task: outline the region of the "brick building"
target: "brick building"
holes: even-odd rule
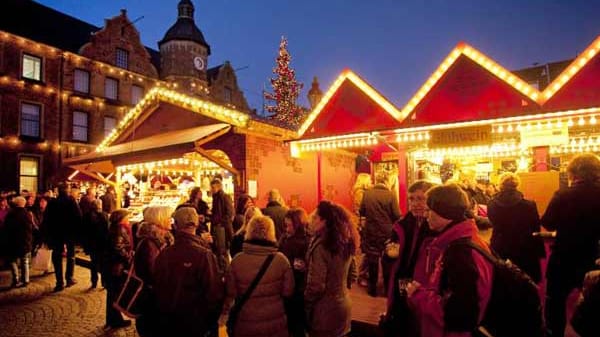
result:
[[[0,164],[0,189],[43,189],[66,177],[61,170],[63,159],[88,153],[113,130],[125,113],[141,99],[150,88],[157,86],[167,87],[244,111],[249,111],[247,103],[237,84],[235,72],[229,62],[208,69],[210,47],[194,20],[194,4],[189,0],[181,0],[178,5],[178,18],[159,43],[159,51],[143,45],[139,33],[123,9],[118,16],[106,19],[103,27],[98,27],[29,0],[5,0],[0,3]]]

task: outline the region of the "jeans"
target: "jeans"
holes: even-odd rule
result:
[[[21,282],[25,284],[29,283],[30,279],[29,269],[31,257],[31,253],[27,253],[22,256],[14,258],[11,262],[11,268],[13,283],[15,285]]]
[[[52,262],[55,270],[56,282],[56,286],[64,286],[63,272],[62,259],[62,253],[63,251],[62,246],[55,246],[52,252]],[[75,246],[73,242],[67,242],[66,245],[67,249],[66,266],[66,272],[65,277],[68,282],[72,280],[74,275],[75,255]]]

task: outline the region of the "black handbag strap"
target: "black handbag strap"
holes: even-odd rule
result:
[[[269,254],[263,263],[259,271],[250,285],[242,296],[236,301],[235,305],[238,311],[241,311],[241,309],[245,303],[250,297],[252,293],[266,272],[274,258],[275,254]]]

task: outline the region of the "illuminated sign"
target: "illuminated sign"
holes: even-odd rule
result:
[[[534,127],[530,129],[522,129],[520,133],[522,145],[528,147],[548,146],[563,145],[568,144],[569,140],[568,125],[563,124],[559,127],[545,128],[540,128]]]
[[[487,125],[483,126],[471,127],[453,129],[435,130],[430,131],[430,139],[428,144],[430,148],[438,147],[465,146],[490,144],[492,139],[492,130],[491,125]]]

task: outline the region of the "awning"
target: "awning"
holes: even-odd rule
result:
[[[231,127],[229,124],[220,123],[163,133],[125,143],[113,145],[105,148],[102,152],[93,152],[77,157],[67,158],[63,160],[64,164],[82,172],[94,172],[109,173],[114,171],[116,166],[152,160],[157,160],[168,159],[181,156],[186,153],[194,151],[197,147],[218,137],[228,132]]]

